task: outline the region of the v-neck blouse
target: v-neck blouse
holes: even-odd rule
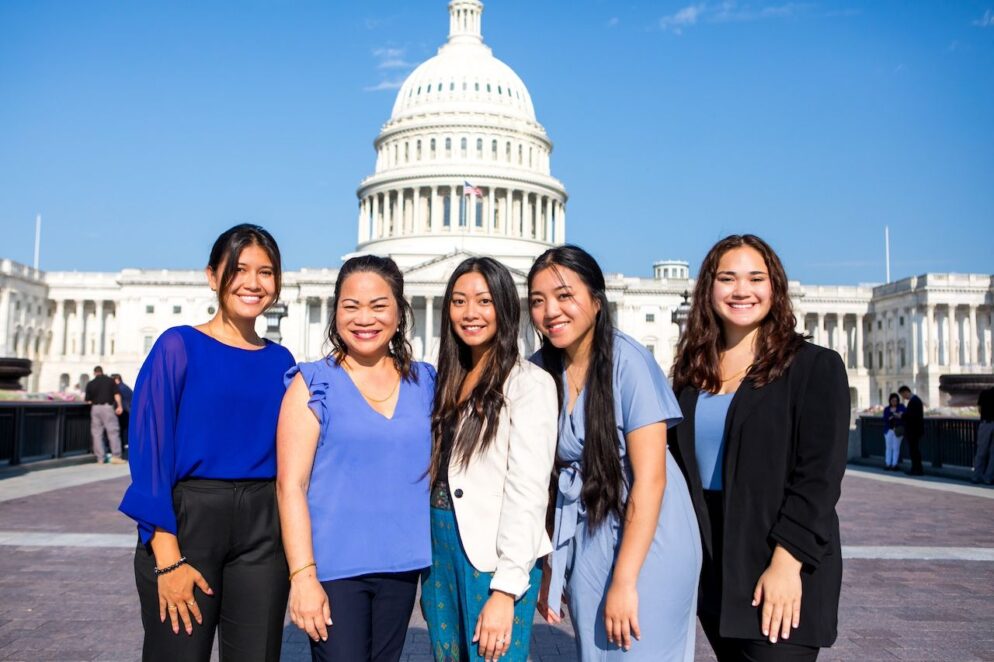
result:
[[[430,422],[436,371],[428,363],[413,363],[411,372],[418,378],[401,380],[396,406],[391,419],[371,408],[346,371],[333,360],[323,359],[299,364],[285,374],[286,385],[300,372],[310,394],[308,405],[319,421],[320,431],[307,495],[311,523],[314,554],[319,580],[324,581],[378,572],[398,572],[426,568],[431,562],[428,485],[426,474],[430,459],[431,439]]]

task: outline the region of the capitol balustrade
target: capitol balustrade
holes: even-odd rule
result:
[[[59,402],[0,401],[0,466],[6,465],[11,466],[38,461],[91,454],[90,421],[90,405],[82,403]]]
[[[927,467],[942,471],[937,473],[958,477],[966,477],[972,468],[976,450],[976,443],[979,419],[951,417],[925,417],[924,422],[924,433],[920,445],[923,463]],[[860,416],[857,423],[860,446],[858,456],[852,460],[863,464],[883,465],[885,450],[884,434],[885,430],[882,416]],[[902,443],[901,460],[909,459],[907,444]]]

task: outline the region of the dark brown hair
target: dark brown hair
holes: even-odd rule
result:
[[[581,498],[587,512],[588,527],[592,530],[603,524],[611,513],[622,519],[624,506],[623,498],[625,479],[618,448],[613,387],[614,357],[614,330],[603,272],[594,258],[584,250],[574,245],[563,245],[548,250],[538,257],[529,272],[527,280],[530,294],[534,279],[542,270],[564,268],[573,271],[587,288],[593,301],[600,305],[594,320],[590,359],[584,384],[585,394],[584,408],[585,434],[582,455],[584,477]],[[540,351],[543,367],[554,377],[561,406],[565,391],[563,382],[564,350],[556,348],[543,334]]]
[[[337,311],[342,285],[349,276],[359,273],[372,273],[381,277],[388,285],[398,308],[398,329],[389,341],[389,349],[396,367],[402,378],[417,381],[417,374],[411,370],[412,362],[412,350],[407,337],[408,328],[413,328],[413,310],[404,296],[404,280],[403,275],[396,263],[390,258],[371,255],[364,255],[351,258],[344,263],[337,276],[334,293],[334,304],[330,315],[327,338],[332,347],[331,356],[339,365],[348,354],[348,347],[337,332]]]
[[[499,416],[505,403],[503,390],[504,384],[519,358],[517,343],[521,312],[521,304],[513,278],[506,267],[490,257],[471,257],[459,264],[449,279],[442,304],[440,345],[434,404],[432,415],[433,443],[429,473],[432,484],[440,476],[446,475],[448,458],[452,458],[466,466],[474,454],[484,452],[496,436]],[[468,273],[479,273],[486,281],[496,318],[496,333],[491,341],[480,378],[466,400],[460,403],[459,398],[462,385],[471,366],[470,348],[455,334],[449,312],[456,280]]]
[[[224,308],[224,299],[238,270],[238,259],[245,248],[252,245],[260,247],[272,261],[275,289],[270,306],[276,303],[279,299],[282,283],[282,273],[281,256],[277,243],[270,233],[260,226],[251,224],[239,224],[223,232],[215,241],[210,253],[208,265],[218,279],[217,297],[220,306]],[[223,264],[223,273],[219,272]]]
[[[745,377],[757,388],[770,383],[783,374],[805,342],[806,337],[795,330],[796,320],[788,290],[788,280],[780,259],[770,246],[758,236],[746,234],[728,236],[716,243],[705,257],[699,270],[687,326],[679,342],[672,373],[673,386],[676,392],[687,386],[713,393],[718,392],[722,385],[719,356],[725,345],[723,326],[712,303],[712,292],[720,259],[730,250],[742,247],[750,247],[757,251],[763,259],[770,279],[772,295],[770,311],[760,324],[756,347],[756,360]]]

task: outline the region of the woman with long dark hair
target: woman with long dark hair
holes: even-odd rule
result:
[[[280,252],[272,236],[261,227],[243,224],[223,232],[213,244],[205,274],[219,301],[217,313],[204,325],[172,327],[161,334],[142,366],[135,385],[130,424],[130,464],[132,481],[119,508],[138,523],[139,541],[135,556],[135,571],[145,633],[143,660],[209,661],[216,628],[221,622],[219,652],[224,659],[279,660],[288,584],[275,495],[277,417],[284,391],[282,375],[295,361],[286,349],[256,335],[256,319],[279,298],[281,282]]]
[[[432,562],[429,535],[428,482],[424,474],[431,450],[431,416],[435,371],[429,364],[412,361],[407,332],[413,316],[403,292],[403,275],[390,257],[362,256],[349,259],[340,269],[335,287],[335,303],[329,324],[330,355],[318,361],[298,364],[285,374],[288,387],[279,416],[277,492],[290,579],[289,613],[292,621],[309,635],[313,660],[341,662],[399,661],[421,571]]]
[[[670,443],[690,485],[705,551],[698,609],[702,626],[720,662],[740,661],[816,660],[819,648],[833,644],[835,638],[842,566],[836,506],[845,465],[850,411],[846,370],[838,353],[808,343],[797,330],[784,270],[773,248],[755,235],[732,235],[713,246],[700,266],[687,328],[680,340],[672,378],[686,423],[670,433]]]
[[[883,412],[883,419],[885,431],[884,437],[885,441],[885,470],[897,471],[900,460],[900,450],[904,434],[904,427],[902,417],[906,410],[898,393],[891,393],[888,399],[888,403]]]
[[[543,582],[539,610],[549,622],[558,622],[564,586],[568,589],[570,614],[575,630],[578,653],[583,662],[625,661],[689,662],[694,659],[696,582],[702,560],[699,534],[686,483],[667,447],[667,429],[681,421],[679,409],[663,372],[647,349],[613,327],[603,274],[592,256],[576,246],[565,245],[545,251],[536,261],[527,276],[531,316],[544,341],[534,357],[556,380],[561,403],[558,455],[560,465],[552,553]]]
[[[450,276],[442,304],[441,337],[432,425],[434,444],[430,463],[432,566],[423,574],[421,604],[428,626],[434,658],[439,662],[501,658],[519,662],[527,660],[532,622],[541,576],[535,561],[552,550],[545,524],[557,431],[557,404],[555,383],[541,368],[520,359],[517,343],[522,304],[508,269],[488,256],[465,259]]]

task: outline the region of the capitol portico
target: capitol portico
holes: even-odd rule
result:
[[[437,351],[441,300],[449,273],[467,255],[493,255],[511,268],[525,306],[524,276],[534,258],[547,248],[565,242],[567,197],[564,185],[552,175],[552,141],[538,120],[527,87],[512,69],[492,55],[482,36],[482,4],[476,0],[453,0],[449,4],[449,37],[437,54],[414,69],[398,92],[391,115],[375,140],[375,171],[359,183],[356,252],[393,256],[405,273],[406,293],[416,313],[412,341],[416,356],[432,359]],[[113,273],[41,272],[5,259],[0,260],[0,355],[32,359],[35,369],[25,385],[29,390],[52,391],[72,389],[84,383],[97,363],[131,383],[157,335],[173,325],[202,323],[215,312],[216,303],[201,271],[128,269]],[[912,386],[932,406],[940,404],[939,375],[992,373],[994,275],[931,273],[877,286],[790,285],[799,326],[817,343],[839,351],[848,367],[854,406],[877,404],[904,382]],[[607,274],[609,297],[618,326],[647,346],[665,369],[671,365],[679,330],[673,314],[694,286],[687,262],[669,259],[652,265],[652,276]],[[338,267],[285,272],[282,299],[287,314],[277,326],[283,342],[300,360],[317,358],[326,352],[325,335]],[[523,351],[536,347],[536,335],[524,322],[520,336]]]

